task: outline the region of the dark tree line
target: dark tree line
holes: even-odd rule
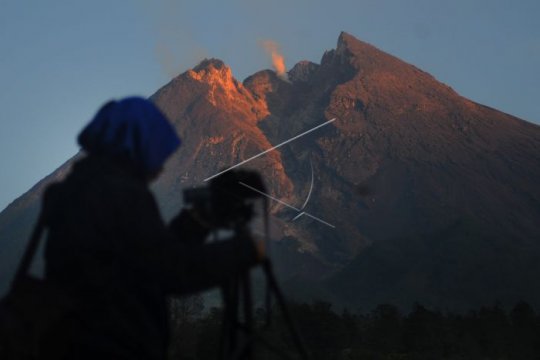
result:
[[[540,316],[525,302],[518,303],[508,312],[498,306],[484,307],[465,314],[456,314],[431,310],[417,304],[409,314],[403,314],[394,306],[383,303],[367,314],[352,313],[346,310],[340,313],[334,311],[329,303],[315,302],[311,304],[289,304],[300,332],[313,360],[390,359],[394,360],[425,359],[540,359]],[[221,309],[213,308],[204,313],[201,298],[173,301],[173,336],[171,344],[170,359],[217,359],[222,319]],[[259,333],[269,342],[294,359],[298,357],[284,322],[277,309],[272,312],[272,327],[264,328],[266,315],[264,310],[258,308],[255,318]],[[270,360],[283,358],[259,344],[256,348],[257,359]]]

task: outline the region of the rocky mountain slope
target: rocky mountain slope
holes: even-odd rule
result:
[[[343,32],[339,37],[336,49],[325,52],[319,64],[303,60],[289,71],[287,81],[268,70],[258,72],[239,83],[222,61],[211,59],[180,75],[155,93],[151,98],[169,117],[183,140],[183,146],[168,163],[166,172],[154,187],[166,218],[180,209],[182,188],[203,185],[209,176],[330,120],[335,120],[244,165],[260,171],[266,181],[269,195],[297,209],[271,201],[273,249],[279,275],[291,297],[322,298],[352,307],[368,307],[381,302],[392,302],[407,308],[414,300],[433,306],[461,309],[498,302],[505,304],[524,299],[540,306],[540,287],[536,280],[540,275],[540,127],[466,99],[428,74]],[[45,184],[60,179],[67,170],[69,162],[0,213],[0,283],[6,284],[36,213],[39,196]],[[302,210],[313,216],[301,215]]]

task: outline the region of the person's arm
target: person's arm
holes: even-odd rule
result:
[[[166,227],[160,216],[157,206],[150,192],[144,191],[128,204],[126,209],[130,217],[127,221],[126,228],[132,243],[126,244],[126,258],[137,270],[138,274],[143,274],[145,281],[156,281],[160,283],[166,292],[179,294],[197,291],[219,285],[232,276],[256,264],[258,260],[257,251],[252,241],[246,238],[241,241],[226,241],[204,245],[190,245],[176,239],[174,233]]]
[[[177,240],[189,245],[202,245],[212,230],[211,224],[204,219],[195,209],[189,209],[183,208],[179,214],[172,219],[168,226],[169,229]]]

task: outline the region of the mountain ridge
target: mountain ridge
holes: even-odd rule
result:
[[[240,82],[233,77],[230,68],[218,59],[208,59],[176,77],[150,97],[169,118],[183,140],[183,148],[168,162],[165,173],[153,187],[165,217],[169,217],[181,207],[182,188],[202,185],[205,178],[333,118],[332,123],[252,161],[245,166],[262,172],[270,195],[299,209],[310,192],[310,200],[302,210],[330,224],[335,228],[271,201],[273,246],[278,274],[289,294],[297,298],[318,297],[351,306],[366,306],[373,303],[394,301],[402,307],[413,301],[440,306],[463,308],[501,299],[506,303],[520,296],[540,305],[540,288],[530,282],[540,271],[532,260],[540,254],[540,245],[535,237],[539,233],[540,205],[540,127],[466,99],[427,73],[343,32],[339,36],[336,49],[325,52],[319,64],[303,61],[291,67],[288,82],[270,70],[259,71]],[[24,231],[21,226],[2,227],[2,217],[26,219],[20,223],[30,224],[31,213],[36,211],[40,191],[47,182],[61,179],[67,170],[67,166],[24,197],[32,207],[8,207],[0,216],[0,244],[11,244],[10,250],[20,249]],[[504,294],[504,287],[512,289],[512,294]],[[501,281],[493,286],[492,276]],[[491,290],[481,283],[491,283]]]

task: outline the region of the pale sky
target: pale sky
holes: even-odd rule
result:
[[[489,0],[338,0],[260,1],[256,0],[212,1],[135,0],[131,1],[0,0],[0,206],[0,210],[77,152],[75,139],[79,131],[101,105],[109,99],[133,95],[149,96],[179,73],[196,65],[203,57],[215,57],[226,61],[239,81],[256,71],[270,67],[270,59],[260,47],[262,40],[273,40],[280,44],[288,67],[303,59],[319,62],[324,51],[335,47],[338,35],[343,30],[430,73],[465,97],[540,125],[540,20],[540,0],[509,1]]]

